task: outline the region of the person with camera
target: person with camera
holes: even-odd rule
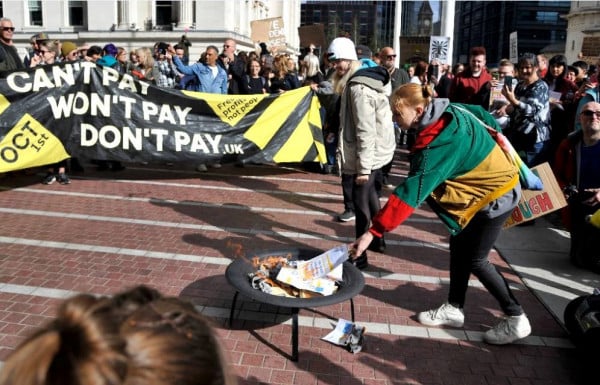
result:
[[[506,77],[502,91],[509,104],[497,110],[496,116],[510,115],[510,122],[506,130],[506,135],[525,164],[529,167],[533,167],[549,160],[550,154],[550,106],[548,85],[538,75],[539,68],[536,55],[532,53],[524,53],[519,59],[517,66],[518,70],[519,82],[513,87],[511,79]]]
[[[586,217],[596,212],[600,207],[600,168],[597,163],[600,158],[600,102],[588,102],[582,107],[578,118],[581,124],[581,130],[572,133],[560,143],[556,155],[554,166],[554,173],[567,198],[568,205],[563,211],[563,221],[571,233],[570,259],[573,264],[600,273],[600,230],[586,221]]]

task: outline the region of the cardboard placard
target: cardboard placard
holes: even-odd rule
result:
[[[503,227],[508,228],[537,218],[567,206],[565,197],[548,163],[547,162],[530,169],[543,181],[544,189],[540,191],[526,190],[522,190],[522,196],[517,206]]]
[[[323,24],[315,24],[311,25],[302,26],[298,27],[298,31],[300,39],[300,47],[308,47],[312,44],[319,48],[322,48],[326,46],[326,38]]]
[[[270,51],[275,51],[286,48],[286,39],[283,18],[280,17],[257,20],[251,22],[251,37],[254,42],[265,42]]]

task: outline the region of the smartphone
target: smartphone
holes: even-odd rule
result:
[[[509,86],[512,90],[513,82],[513,77],[508,75],[504,77],[504,84]]]
[[[492,75],[492,79],[497,81],[498,79],[499,81],[499,72],[492,72],[491,75]]]

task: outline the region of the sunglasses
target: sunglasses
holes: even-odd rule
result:
[[[394,59],[398,56],[395,54],[391,55],[387,55],[387,59],[389,60],[390,59]]]
[[[591,117],[594,116],[599,119],[600,119],[600,111],[585,110],[581,112],[581,114],[587,117]]]
[[[2,31],[9,31],[13,32],[15,31],[15,27],[1,27]]]
[[[229,48],[232,46],[228,45],[223,45],[224,48]]]

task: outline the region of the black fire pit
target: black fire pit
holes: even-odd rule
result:
[[[336,292],[330,295],[310,298],[292,298],[272,295],[252,287],[249,278],[250,273],[256,272],[257,268],[251,262],[244,258],[238,258],[227,267],[225,275],[228,281],[236,290],[233,298],[229,321],[231,327],[238,294],[242,293],[249,298],[262,303],[276,306],[290,308],[292,313],[292,361],[298,361],[298,313],[300,308],[311,308],[336,304],[346,300],[350,300],[351,310],[351,318],[354,323],[354,310],[353,297],[360,293],[364,287],[364,278],[362,274],[355,266],[348,262],[344,262],[343,269],[343,279]],[[291,256],[291,260],[308,260],[322,253],[323,250],[295,248],[283,248],[285,249],[263,251],[252,255],[261,259],[271,256]]]

